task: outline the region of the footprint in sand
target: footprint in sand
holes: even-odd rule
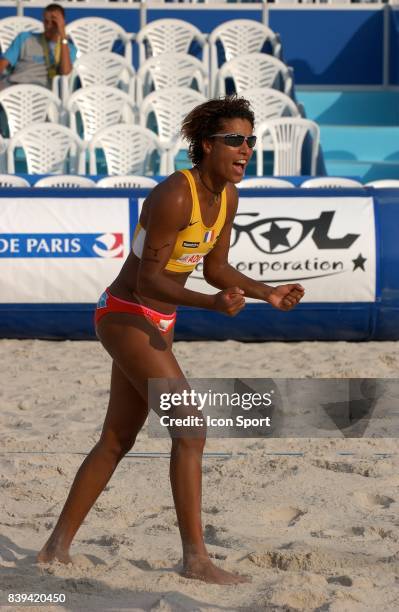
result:
[[[333,576],[327,579],[327,582],[331,584],[338,584],[342,586],[349,587],[353,586],[353,580],[347,575],[342,575],[340,576]]]
[[[119,542],[117,537],[109,535],[104,535],[98,538],[93,538],[84,540],[82,541],[86,544],[94,544],[100,546],[115,548],[119,548]]]
[[[319,468],[339,473],[356,474],[367,478],[374,475],[374,472],[369,462],[365,461],[359,461],[354,463],[349,460],[345,461],[332,461],[325,459],[317,459],[309,461],[311,464]]]
[[[353,494],[353,496],[358,505],[368,510],[379,509],[385,509],[389,508],[391,504],[395,502],[395,500],[389,496],[378,494],[366,493],[362,491],[358,491]]]
[[[205,524],[204,538],[206,543],[209,544],[219,546],[228,547],[228,544],[220,536],[221,534],[226,532],[226,528],[220,527],[216,528],[213,524]]]
[[[266,511],[266,520],[267,520],[273,523],[283,523],[288,526],[292,526],[296,524],[300,518],[306,514],[308,510],[303,510],[296,507],[290,506],[279,507],[271,508]]]
[[[366,527],[362,526],[352,526],[347,532],[349,536],[353,535],[362,537],[366,539],[378,540],[381,539],[387,539],[396,543],[399,539],[399,535],[395,533],[394,529],[387,529],[383,526],[370,526]]]
[[[319,538],[324,539],[337,539],[345,537],[345,533],[340,530],[336,529],[320,529],[322,530],[315,531],[311,531],[310,533],[311,537]]]
[[[350,569],[358,571],[359,567],[369,566],[369,558],[367,554],[357,554],[350,552],[346,552],[330,550],[323,550],[319,548],[306,548],[297,548],[270,550],[253,552],[248,554],[247,559],[259,567],[266,568],[276,568],[283,571],[295,572],[298,571],[311,571],[319,574],[333,571],[342,572],[341,576]]]

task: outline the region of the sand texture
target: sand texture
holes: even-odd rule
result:
[[[1,374],[0,401],[0,610],[38,610],[38,606],[7,604],[8,593],[64,593],[67,599],[63,605],[41,604],[42,610],[108,610],[168,612],[193,611],[286,611],[307,610],[336,612],[399,611],[399,465],[396,439],[361,438],[293,439],[209,439],[205,450],[209,453],[226,453],[224,457],[211,455],[204,458],[203,521],[207,546],[216,563],[229,570],[251,575],[253,583],[231,587],[209,585],[180,577],[181,549],[169,480],[169,457],[125,457],[81,528],[72,546],[73,565],[36,565],[35,556],[54,526],[78,466],[98,438],[107,405],[110,360],[98,342],[56,342],[1,340],[0,345]],[[395,378],[398,374],[398,343],[243,343],[177,342],[174,350],[188,377],[370,377]],[[170,440],[149,439],[145,426],[133,451],[169,452]]]

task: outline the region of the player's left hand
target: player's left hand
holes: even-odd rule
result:
[[[267,298],[267,302],[276,308],[285,311],[292,310],[302,298],[305,292],[304,288],[299,284],[285,284],[273,288]]]

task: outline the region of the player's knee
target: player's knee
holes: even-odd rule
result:
[[[205,436],[198,435],[195,437],[179,437],[173,438],[172,443],[172,447],[174,451],[190,452],[202,453],[206,442]]]
[[[133,446],[135,442],[135,436],[127,435],[120,435],[113,433],[103,433],[100,440],[100,444],[106,452],[110,454],[118,460],[120,460],[124,455],[130,451]]]

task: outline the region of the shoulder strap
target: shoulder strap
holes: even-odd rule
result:
[[[225,223],[227,212],[227,191],[225,186],[221,194],[221,202],[219,214],[216,220],[214,225],[214,229],[218,231],[221,230]]]
[[[192,199],[192,209],[191,214],[190,221],[191,223],[199,210],[199,203],[198,196],[194,179],[189,169],[183,169],[179,170],[187,179],[189,183]]]

